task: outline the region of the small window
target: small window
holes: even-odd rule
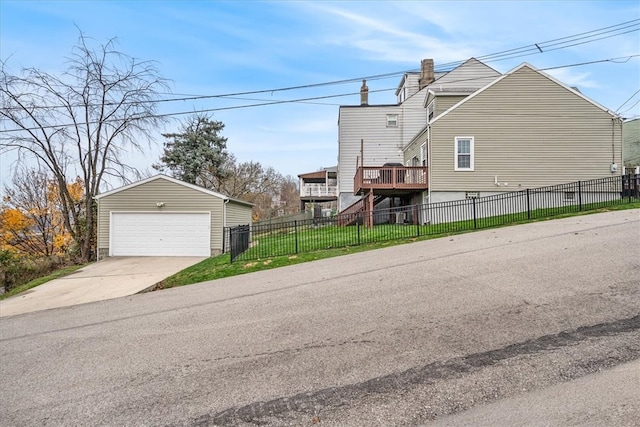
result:
[[[398,115],[396,114],[387,114],[386,119],[386,126],[389,127],[397,127],[398,125]]]
[[[430,102],[427,108],[427,113],[428,117],[427,118],[427,122],[429,122],[433,119],[434,115],[434,106],[435,100]]]
[[[575,192],[571,191],[567,192],[564,192],[564,201],[567,202],[571,202],[575,201]]]
[[[466,193],[465,191],[465,198],[468,199],[474,199],[479,197],[479,193],[477,192],[471,192],[467,191]]]
[[[454,169],[457,171],[474,171],[474,137],[455,137],[455,165]]]
[[[421,163],[422,166],[425,167],[427,166],[427,144],[425,143],[423,144],[422,144],[420,149]]]

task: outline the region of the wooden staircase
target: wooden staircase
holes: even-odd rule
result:
[[[364,218],[367,215],[363,215],[368,209],[370,198],[373,197],[373,205],[374,207],[388,197],[384,195],[375,195],[370,191],[361,198],[345,209],[338,215],[337,224],[341,226],[351,225],[363,217],[365,223],[367,223],[367,218]]]

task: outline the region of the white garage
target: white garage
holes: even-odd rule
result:
[[[98,204],[98,218],[97,255],[99,259],[109,256],[191,256],[206,257],[222,253],[224,246],[224,228],[239,225],[251,224],[251,204],[198,186],[186,183],[164,175],[155,176],[102,194],[96,197]]]

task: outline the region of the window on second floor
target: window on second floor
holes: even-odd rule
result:
[[[427,165],[427,144],[425,143],[423,144],[422,144],[420,148],[421,166],[426,167]]]
[[[455,137],[455,161],[454,170],[459,171],[474,171],[474,137]]]
[[[430,102],[427,107],[427,122],[429,122],[433,119],[434,115],[435,104],[435,100],[434,100]]]
[[[389,127],[397,127],[398,125],[398,115],[396,114],[387,114],[386,117],[386,126]]]

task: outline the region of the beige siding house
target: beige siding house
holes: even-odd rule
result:
[[[341,106],[339,112],[338,188],[339,192],[339,211],[351,213],[367,208],[366,198],[370,203],[375,196],[379,200],[385,197],[390,199],[391,206],[396,198],[400,204],[421,202],[422,191],[426,188],[426,172],[428,152],[425,137],[422,144],[410,145],[424,131],[428,121],[500,76],[498,72],[479,61],[472,58],[450,71],[438,73],[434,70],[433,60],[422,60],[420,72],[412,72],[404,74],[396,91],[397,104],[387,105],[369,105],[365,96],[361,95],[362,103],[358,106]],[[389,176],[397,179],[388,180]]]
[[[239,200],[163,175],[157,175],[152,177],[102,194],[96,197],[98,208],[97,255],[99,259],[109,256],[209,256],[220,254],[223,249],[223,228],[238,225],[251,224],[251,214],[252,204]]]
[[[433,202],[463,199],[470,193],[477,196],[610,176],[621,172],[622,150],[620,117],[590,100],[580,93],[527,64],[523,64],[443,111],[438,110],[425,128],[405,149],[405,159],[415,153],[416,147],[428,143],[429,187],[423,200]],[[436,93],[433,97],[437,103],[440,98]]]

